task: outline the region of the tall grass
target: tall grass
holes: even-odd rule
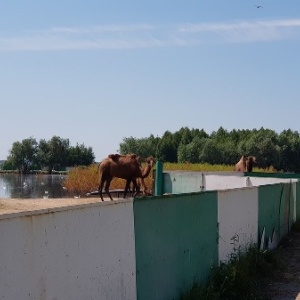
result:
[[[83,195],[89,192],[97,190],[99,185],[99,180],[98,165],[94,164],[87,167],[76,167],[71,170],[68,174],[67,178],[64,183],[64,186],[70,191],[78,194]],[[206,163],[202,164],[180,163],[164,163],[163,168],[167,171],[201,171],[205,172],[214,171],[233,171],[233,165],[211,165]],[[118,178],[114,178],[111,183],[110,189],[121,189],[125,188],[126,181],[122,179]],[[149,176],[144,180],[147,187],[151,189],[153,185],[153,177],[151,172]],[[254,172],[261,172],[262,170],[254,167]],[[268,171],[273,171],[272,169]]]
[[[233,166],[231,165],[213,165],[206,163],[199,163],[195,164],[189,163],[164,163],[163,168],[168,171],[208,171],[206,172],[213,171],[233,171]]]
[[[98,190],[99,182],[99,178],[98,165],[94,164],[86,167],[76,167],[71,170],[68,174],[67,178],[64,182],[64,186],[69,192],[74,193],[81,195],[94,191]],[[119,178],[114,178],[110,185],[110,189],[124,189],[126,184],[126,180]],[[151,173],[144,181],[149,190],[152,186],[153,182],[153,178]]]
[[[205,300],[230,299],[234,300],[251,299],[268,299],[265,295],[263,283],[265,279],[277,269],[283,267],[280,260],[281,256],[279,251],[262,251],[257,248],[256,245],[252,245],[245,253],[240,253],[232,255],[231,260],[227,263],[221,263],[221,265],[217,267],[213,267],[211,274],[206,284],[202,285],[195,283],[187,293],[181,296],[181,300]]]

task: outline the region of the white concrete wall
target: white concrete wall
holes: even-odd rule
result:
[[[54,212],[40,214],[36,212],[26,216],[21,214],[0,219],[0,299],[70,299],[74,300],[93,299],[107,300],[126,299],[131,300],[136,299],[136,278],[133,205],[132,199],[110,202],[84,205]]]
[[[218,211],[219,233],[219,261],[227,261],[230,259],[230,255],[238,250],[244,250],[248,248],[250,244],[257,243],[258,236],[257,235],[258,213],[258,188],[254,187],[247,188],[232,190],[218,191]]]
[[[232,189],[237,188],[246,187],[246,182],[247,178],[242,176],[234,176],[214,175],[205,175],[205,189],[206,191],[213,190],[217,190]]]
[[[255,186],[280,183],[297,182],[297,180],[295,179],[272,178],[260,177],[233,176],[229,175],[230,176],[219,175],[205,175],[204,184],[204,190],[208,191],[211,190],[223,190]]]
[[[295,179],[275,178],[259,177],[246,177],[244,178],[248,178],[248,186],[256,186],[272,184],[283,183],[296,182],[299,180]]]

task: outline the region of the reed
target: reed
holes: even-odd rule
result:
[[[86,167],[76,167],[69,171],[67,178],[64,182],[64,186],[69,192],[74,193],[81,195],[94,191],[98,190],[99,182],[98,164],[94,164]],[[126,180],[119,178],[114,178],[110,185],[110,189],[125,189]],[[147,187],[151,189],[153,182],[153,177],[150,172],[150,175],[144,180]]]
[[[70,192],[75,193],[82,195],[92,191],[97,191],[99,183],[98,164],[94,164],[86,167],[76,167],[71,170],[68,174],[67,178],[64,182],[64,185]],[[164,163],[163,167],[165,171],[197,171],[202,172],[225,171],[233,171],[233,165],[211,165],[206,163],[202,164],[180,163]],[[124,189],[125,187],[126,181],[122,179],[118,178],[114,178],[111,183],[110,189]],[[150,175],[144,180],[147,187],[152,189],[153,185],[153,177],[151,172]],[[254,168],[253,171],[258,172],[266,171],[258,168]],[[272,168],[266,172],[276,172]]]

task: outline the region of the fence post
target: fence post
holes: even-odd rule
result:
[[[159,161],[157,161],[156,164],[155,185],[155,196],[158,196],[163,194],[163,163]]]

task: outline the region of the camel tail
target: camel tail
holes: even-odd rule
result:
[[[100,166],[102,162],[102,160],[98,165],[97,169],[97,173],[101,172],[100,171]]]

